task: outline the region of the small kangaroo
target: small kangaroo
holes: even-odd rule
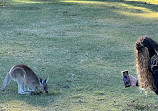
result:
[[[32,71],[32,69],[25,65],[21,64],[17,65],[15,65],[10,69],[8,74],[6,76],[3,82],[3,85],[1,89],[3,92],[5,88],[9,83],[12,79],[17,82],[18,86],[18,93],[21,94],[31,94],[31,92],[35,92],[36,94],[40,94],[42,90],[43,91],[46,93],[48,93],[48,89],[47,80],[49,79],[45,79],[43,82],[43,80],[38,78],[36,74]],[[30,87],[33,90],[29,90]],[[23,87],[24,85],[24,89],[23,91]]]

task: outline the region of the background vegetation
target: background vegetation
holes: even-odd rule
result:
[[[11,67],[16,64],[25,64],[31,67],[38,76],[44,78],[49,78],[49,95],[44,94],[40,96],[36,95],[19,95],[17,92],[17,84],[13,81],[9,84],[4,92],[0,92],[0,110],[5,111],[11,111],[32,110],[43,111],[48,110],[53,111],[93,111],[134,110],[149,110],[153,111],[158,109],[158,96],[149,90],[147,96],[137,88],[133,88],[125,89],[123,85],[122,76],[120,72],[127,68],[132,75],[137,76],[136,74],[134,48],[135,41],[141,36],[147,35],[157,41],[158,41],[158,35],[157,31],[158,27],[158,2],[154,0],[81,0],[83,1],[75,0],[0,0],[0,77],[1,85],[5,76]]]

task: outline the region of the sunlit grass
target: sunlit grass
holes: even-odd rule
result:
[[[76,3],[87,4],[97,4],[108,5],[109,3],[108,2],[94,1],[84,1],[70,0],[63,0],[62,2],[72,3]]]
[[[158,17],[158,12],[153,11],[150,9],[142,7],[135,6],[126,4],[122,4],[122,6],[124,6],[127,10],[128,11],[123,10],[115,11],[126,16],[136,16],[144,18],[155,19],[157,19]]]
[[[152,11],[148,12],[148,11],[145,13],[135,13],[124,11],[117,11],[117,12],[126,16],[137,16],[143,18],[156,19],[158,19],[158,12],[154,12]]]
[[[158,5],[158,0],[124,0],[127,1],[134,1],[147,3],[151,4],[155,4]]]
[[[153,11],[150,9],[144,7],[131,5],[121,2],[114,2],[98,1],[88,1],[72,0],[64,0],[61,2],[72,3],[87,4],[102,5],[110,7],[110,6],[113,7],[120,8],[120,10],[116,9],[118,10],[114,10],[114,12],[127,16],[136,16],[146,18],[153,19],[157,19],[158,17],[158,12]],[[149,1],[145,0],[133,0],[135,1],[139,1],[148,3],[153,4],[158,4],[158,1],[150,0]],[[129,1],[131,0],[127,0],[125,1]]]
[[[8,101],[5,105],[5,107],[4,107],[0,110],[14,111],[24,110],[27,111],[34,109],[34,111],[37,111],[37,108],[31,105],[30,105],[23,101],[17,100],[10,100],[12,101]],[[2,104],[1,103],[1,105],[2,105]]]
[[[20,3],[43,3],[39,1],[28,0],[12,0],[13,2]]]

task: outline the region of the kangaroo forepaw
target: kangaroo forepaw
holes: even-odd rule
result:
[[[25,95],[30,94],[30,92],[19,92],[19,94]]]

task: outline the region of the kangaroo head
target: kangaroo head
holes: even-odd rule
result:
[[[39,82],[40,80],[40,89],[46,93],[48,93],[48,87],[47,83],[48,79],[45,79],[44,81],[40,78]]]

